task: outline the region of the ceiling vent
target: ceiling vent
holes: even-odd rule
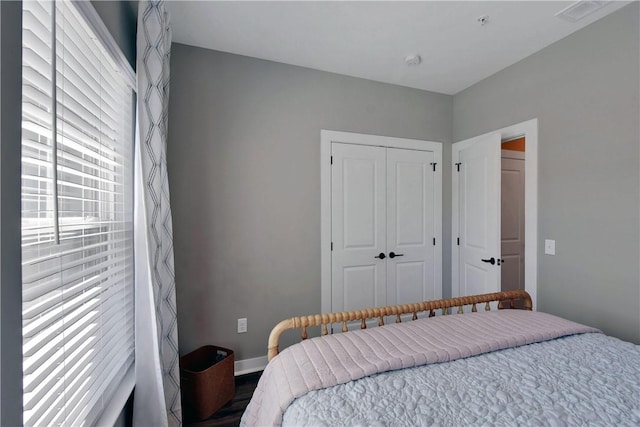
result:
[[[556,17],[572,23],[577,22],[607,5],[612,1],[610,0],[600,1],[580,0],[555,14]]]

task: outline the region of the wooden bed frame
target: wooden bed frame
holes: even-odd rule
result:
[[[371,308],[360,310],[295,317],[280,322],[271,331],[268,343],[268,357],[269,361],[279,353],[279,338],[284,331],[291,329],[301,329],[301,339],[305,340],[307,336],[307,327],[321,326],[321,335],[328,335],[328,326],[334,323],[342,323],[342,332],[349,332],[347,322],[361,320],[360,329],[366,329],[366,319],[379,319],[378,326],[384,325],[386,316],[396,316],[395,323],[402,323],[401,314],[412,314],[412,320],[416,320],[420,312],[429,311],[429,317],[435,316],[435,310],[442,310],[443,315],[449,314],[449,308],[458,307],[457,314],[464,314],[463,306],[472,305],[471,312],[477,312],[477,304],[485,303],[484,310],[491,311],[490,303],[497,301],[497,309],[504,309],[506,301],[510,302],[508,308],[516,308],[515,301],[522,301],[522,309],[532,311],[532,301],[530,296],[524,289],[493,293],[445,299],[408,304]]]

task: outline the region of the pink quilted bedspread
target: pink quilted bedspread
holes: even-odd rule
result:
[[[489,352],[553,339],[579,333],[600,332],[596,329],[547,314],[520,310],[499,310],[501,311],[470,313],[462,315],[439,316],[431,318],[315,338],[307,340],[286,349],[273,359],[265,369],[242,420],[242,426],[265,426],[280,425],[285,410],[293,400],[311,391],[344,383],[382,372],[435,363],[445,362]]]

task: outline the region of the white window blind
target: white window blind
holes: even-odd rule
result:
[[[22,201],[24,425],[93,425],[134,361],[133,264],[133,90],[102,43],[71,1],[24,1],[23,7]]]

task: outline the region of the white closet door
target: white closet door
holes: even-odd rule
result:
[[[435,253],[434,238],[435,223],[434,188],[434,152],[387,148],[387,305],[412,303],[432,299],[439,295],[434,274],[434,257]]]
[[[332,310],[352,310],[382,305],[386,304],[386,181],[385,148],[359,145],[332,143],[332,240],[333,244],[332,261]],[[382,253],[385,258],[375,258]]]

